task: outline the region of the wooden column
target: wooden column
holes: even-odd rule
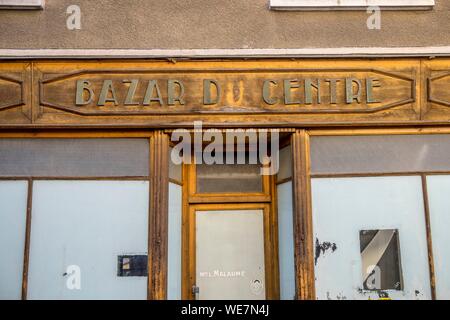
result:
[[[155,131],[150,139],[150,182],[149,225],[149,236],[148,253],[149,261],[148,268],[149,272],[148,281],[148,299],[155,300],[163,300],[167,298],[167,275],[168,241],[168,203],[169,181],[169,136],[162,131]]]
[[[310,170],[309,137],[305,130],[298,130],[292,134],[291,141],[293,164],[293,205],[294,227],[294,245],[296,280],[296,298],[302,300],[310,300],[315,299],[314,257],[311,201]]]

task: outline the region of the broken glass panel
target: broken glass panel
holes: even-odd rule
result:
[[[398,230],[392,229],[386,230],[364,230],[360,231],[360,248],[362,263],[363,286],[364,290],[402,290],[402,281],[400,257]]]

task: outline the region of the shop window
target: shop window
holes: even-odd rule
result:
[[[0,300],[17,300],[21,298],[22,284],[22,278],[24,255],[25,240],[28,187],[27,181],[0,181]]]
[[[440,300],[450,300],[450,252],[449,248],[450,238],[449,228],[450,224],[450,175],[434,175],[426,177],[427,186],[429,201],[431,234],[434,263],[434,272],[436,288],[436,298]]]
[[[365,9],[370,6],[378,6],[387,9],[427,9],[432,8],[435,4],[435,0],[270,0],[270,8],[276,10],[322,10],[326,9],[339,10],[346,10]]]
[[[311,174],[347,174],[378,173],[425,172],[450,171],[450,135],[443,134],[435,135],[389,135],[345,136],[312,136],[311,141]]]
[[[260,173],[260,166],[255,164],[222,164],[210,165],[202,164],[197,166],[197,193],[258,193],[263,191],[262,181],[262,177]]]
[[[182,165],[173,163],[171,158],[169,155],[169,177],[170,179],[169,186],[168,223],[168,263],[167,286],[167,298],[170,300],[181,300],[181,286],[182,280],[181,267],[182,263],[181,259],[182,253],[182,238],[181,240],[182,229]],[[170,156],[172,149],[168,151]]]
[[[278,226],[279,263],[280,281],[280,300],[291,300],[295,299],[295,268],[294,257],[293,216],[292,181],[292,157],[291,146],[289,145],[280,150],[279,154],[280,164],[280,168],[277,177],[277,184]]]
[[[279,152],[279,163],[280,161],[279,170],[277,176],[277,183],[279,183],[283,182],[292,178],[292,158],[291,147],[289,144],[289,146],[282,148]]]
[[[126,177],[149,176],[149,144],[148,139],[127,138],[111,139],[88,138],[84,139],[61,139],[46,138],[42,139],[0,139],[0,176],[27,177],[33,176],[42,177],[114,177],[119,176]]]
[[[360,231],[360,247],[362,264],[363,286],[363,290],[402,290],[401,270],[399,244],[398,230],[392,229],[387,230],[366,230]]]
[[[43,9],[44,7],[45,0],[0,0],[0,9]]]
[[[395,300],[402,299],[431,299],[431,295],[428,258],[428,249],[421,176],[382,176],[376,177],[317,178],[311,180],[315,260],[314,258],[317,299],[362,299],[360,300],[387,298]],[[379,276],[378,289],[374,285],[374,278]],[[379,268],[378,273],[373,275],[375,267]]]
[[[33,181],[31,233],[30,240],[28,285],[27,299],[147,299],[147,277],[144,271],[148,245],[148,225],[149,185],[148,181]]]

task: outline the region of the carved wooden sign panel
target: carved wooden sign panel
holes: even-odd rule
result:
[[[18,80],[16,74],[16,77],[12,76],[0,75],[0,98],[1,96],[0,105],[0,110],[16,107],[22,105],[24,102],[23,95],[23,91],[22,80]]]
[[[424,120],[441,121],[448,121],[450,118],[450,60],[432,60],[424,63],[425,66],[423,74],[424,82],[426,85],[425,91],[427,96],[423,98]]]
[[[28,64],[13,62],[15,63],[10,63],[0,64],[0,125],[19,124],[24,124],[31,123],[31,107],[29,104],[31,95],[30,76],[30,69]]]
[[[428,80],[429,92],[429,101],[443,106],[450,107],[450,70],[430,77]]]
[[[164,70],[125,70],[121,71],[101,70],[84,70],[72,74],[49,76],[40,81],[40,104],[45,107],[85,116],[175,114],[249,114],[272,113],[277,114],[332,113],[372,113],[411,103],[415,100],[415,79],[398,74],[374,69],[337,69],[333,70],[271,69],[256,70],[252,69],[216,70],[201,71],[192,69]]]
[[[395,124],[421,121],[423,96],[427,94],[421,72],[421,59],[345,60],[271,60],[179,61],[124,60],[104,61],[68,61],[64,60],[5,63],[0,63],[0,126],[23,126],[87,127],[89,126],[167,128],[192,126],[193,121],[202,120],[206,126],[254,126],[289,127],[319,125]],[[447,91],[436,88],[430,93],[433,99],[447,101]],[[439,86],[447,81],[448,77],[431,81]]]

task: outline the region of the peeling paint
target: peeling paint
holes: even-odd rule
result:
[[[336,297],[336,300],[347,300],[347,297],[342,294],[343,293],[339,293]],[[327,291],[326,296],[327,296],[327,300],[334,300],[331,296],[330,292]]]
[[[346,296],[345,296],[341,293],[339,293],[336,298],[338,299],[336,300],[347,300]]]
[[[331,249],[333,253],[337,250],[337,246],[335,243],[327,242],[320,243],[318,238],[316,238],[315,245],[315,265],[317,265],[318,258],[319,258],[321,254],[324,254],[327,250]]]
[[[380,290],[376,292],[378,293],[380,299],[388,299],[390,298],[388,292]]]

